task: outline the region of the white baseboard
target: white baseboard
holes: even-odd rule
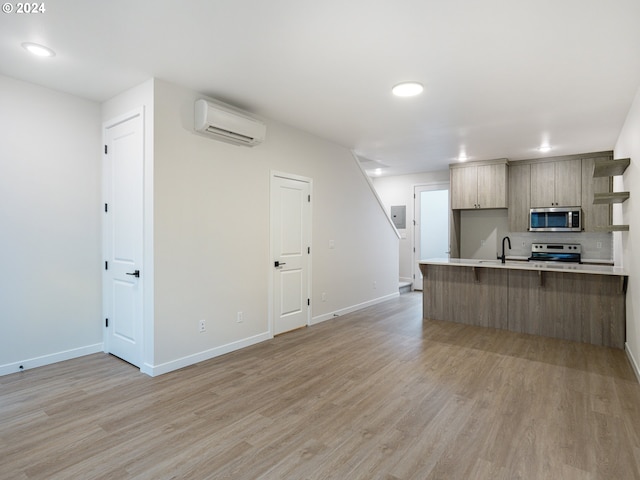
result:
[[[312,318],[310,324],[310,325],[314,325],[336,317],[362,309],[395,298],[399,297],[399,292],[395,292],[395,293],[381,297],[365,302],[321,315]]]
[[[145,363],[141,368],[141,372],[151,376],[157,376],[219,356],[274,338],[268,331],[261,334],[217,347],[201,352],[157,365],[150,365]]]
[[[90,345],[78,348],[32,358],[6,364],[0,366],[0,376],[43,366],[92,354],[102,352],[103,350],[103,342],[98,344]]]
[[[640,365],[634,357],[630,349],[629,348],[628,342],[626,342],[625,345],[625,351],[638,381],[640,384]]]

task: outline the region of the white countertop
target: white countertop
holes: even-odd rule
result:
[[[623,269],[624,268],[605,265],[590,265],[570,263],[554,262],[513,261],[508,260],[503,265],[500,260],[491,260],[434,258],[422,260],[418,263],[426,265],[443,265],[472,267],[493,268],[536,271],[558,271],[572,273],[594,274],[607,275],[628,276],[628,272]]]

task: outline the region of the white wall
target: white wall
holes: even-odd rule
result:
[[[396,236],[350,152],[346,149],[276,122],[267,120],[267,140],[256,148],[238,147],[193,133],[193,101],[200,97],[197,92],[155,80],[154,191],[155,310],[155,373],[161,372],[267,338],[269,327],[269,280],[273,270],[269,247],[269,199],[270,171],[275,170],[313,178],[312,225],[312,307],[314,320],[319,321],[361,305],[397,295],[398,263]],[[207,331],[201,335],[197,328],[198,319],[207,319]],[[236,324],[237,311],[243,311],[245,321]],[[335,241],[335,249],[329,249],[329,240]],[[325,303],[320,299],[323,292],[327,295]]]
[[[30,368],[102,350],[101,287],[100,186],[100,108],[98,104],[0,75],[0,266],[0,375],[17,371],[20,365]]]
[[[429,185],[449,182],[449,170],[396,176],[378,177],[372,178],[372,182],[388,213],[391,206],[406,205],[407,228],[398,230],[401,236],[399,244],[399,279],[405,281],[412,281],[413,267],[413,228],[412,221],[414,217],[414,187],[420,185]]]
[[[622,129],[614,150],[614,158],[631,158],[631,163],[622,177],[616,177],[614,183],[615,191],[630,191],[630,198],[614,211],[614,221],[630,225],[629,232],[616,234],[621,241],[613,243],[616,250],[622,249],[622,255],[615,251],[615,260],[630,273],[626,298],[627,312],[627,336],[626,349],[632,360],[637,374],[640,379],[640,281],[637,276],[640,272],[640,208],[635,204],[640,202],[640,89],[639,88]]]
[[[273,270],[269,253],[269,182],[272,169],[313,178],[312,305],[314,323],[397,295],[398,262],[397,247],[398,240],[349,150],[270,120],[266,143],[254,149],[233,146],[194,134],[191,125],[195,92],[152,79],[101,105],[0,76],[0,220],[4,228],[0,240],[3,270],[0,282],[0,374],[7,373],[102,350],[103,325],[101,291],[102,261],[101,124],[141,106],[145,108],[145,247],[144,372],[157,374],[269,337],[269,280]],[[197,333],[196,323],[199,318],[207,319],[207,334]],[[244,311],[244,323],[235,323],[236,311]],[[329,239],[335,242],[335,249],[328,249]]]

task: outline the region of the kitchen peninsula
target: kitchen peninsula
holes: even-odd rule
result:
[[[616,348],[624,348],[626,326],[625,321],[625,299],[628,275],[623,268],[599,265],[565,264],[512,261],[503,264],[497,260],[448,259],[432,259],[419,262],[423,278],[423,318],[427,319],[451,321],[472,325],[504,329],[524,333],[575,341]]]

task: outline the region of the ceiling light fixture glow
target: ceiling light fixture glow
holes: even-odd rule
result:
[[[548,144],[543,144],[537,149],[542,153],[546,153],[550,151],[551,151],[551,146]]]
[[[395,96],[402,97],[409,97],[418,95],[423,92],[424,88],[422,84],[417,82],[403,82],[393,87],[392,91]]]
[[[24,42],[26,43],[22,43],[22,47],[26,49],[26,50],[34,55],[41,57],[51,57],[55,56],[55,52],[49,48],[45,46],[39,44],[28,42]]]

